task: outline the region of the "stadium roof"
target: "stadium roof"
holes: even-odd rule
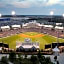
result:
[[[16,27],[20,28],[22,26],[18,25],[12,25],[13,28],[17,28]]]
[[[59,29],[63,29],[63,27],[57,26],[54,28]]]
[[[5,29],[10,28],[9,26],[1,26],[1,29]]]
[[[42,25],[45,27],[52,28],[54,26],[50,25]]]

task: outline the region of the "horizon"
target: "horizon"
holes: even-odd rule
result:
[[[51,16],[52,15],[38,15],[37,14],[35,15],[30,15],[32,14],[27,15],[23,15],[20,14],[16,15],[13,16]],[[13,15],[1,15],[4,16],[11,16]],[[52,16],[63,16],[61,15],[53,15]]]

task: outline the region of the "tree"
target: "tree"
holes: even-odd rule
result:
[[[8,58],[5,56],[4,55],[1,59],[1,64],[8,64]]]
[[[34,64],[39,64],[37,56],[33,56],[32,54],[31,58],[31,62]]]
[[[13,63],[14,64],[22,64],[22,61],[17,58]]]
[[[15,52],[11,52],[9,55],[9,58],[10,62],[14,62],[16,59],[16,53]]]
[[[38,54],[38,58],[41,58],[42,56],[40,50],[39,50]]]
[[[27,59],[27,55],[25,55],[25,59]]]
[[[18,57],[18,59],[21,61],[23,58],[19,52]]]
[[[45,60],[47,63],[50,63],[51,61],[50,57],[46,57]]]
[[[42,64],[43,63],[44,64],[45,62],[45,56],[41,56],[41,58],[39,58],[40,63]]]

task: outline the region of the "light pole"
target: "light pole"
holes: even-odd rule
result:
[[[0,17],[2,17],[2,14],[0,12]]]
[[[59,31],[57,31],[57,48],[59,45]]]
[[[15,18],[16,13],[13,9],[13,11],[11,11],[12,18],[11,20],[12,22],[14,17]],[[10,28],[12,29],[11,25]],[[9,45],[9,44],[8,43],[8,45]]]
[[[53,11],[50,11],[51,19],[51,23],[52,21],[52,17],[54,13]]]
[[[1,19],[2,15],[0,12],[0,17]],[[0,33],[2,30],[0,25],[0,27]]]
[[[63,34],[64,32],[64,21],[63,23]],[[64,13],[62,15],[64,20]]]
[[[53,11],[50,11],[51,18],[51,22],[52,22],[52,18],[54,13]],[[53,21],[53,30],[55,26],[54,22]]]
[[[15,11],[11,11],[11,15],[12,17],[10,21],[12,22],[14,17],[15,17],[16,12]],[[11,24],[10,26],[11,31],[12,29]]]
[[[52,23],[52,17],[54,13],[53,11],[50,11],[51,21]],[[52,46],[51,47],[52,49]]]
[[[17,12],[13,11],[11,13],[13,19],[15,17],[16,13]]]

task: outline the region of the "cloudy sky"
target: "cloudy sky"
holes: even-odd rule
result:
[[[4,15],[10,15],[12,10],[14,10],[18,16],[19,14],[22,15],[49,15],[50,13],[50,11],[54,11],[54,15],[62,15],[64,12],[64,0],[0,0],[0,13]]]

